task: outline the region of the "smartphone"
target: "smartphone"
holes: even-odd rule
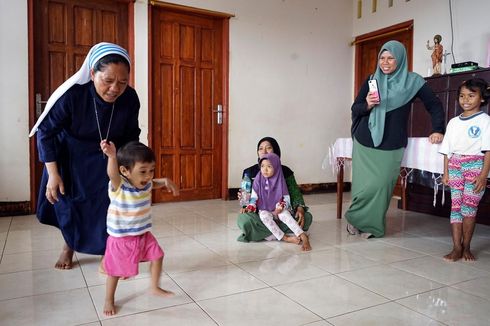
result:
[[[378,88],[378,84],[376,79],[372,79],[368,80],[369,91],[376,94],[379,100],[380,98]]]

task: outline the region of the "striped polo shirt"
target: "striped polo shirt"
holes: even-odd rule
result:
[[[151,182],[142,189],[136,189],[126,178],[122,177],[119,189],[113,189],[111,182],[109,182],[109,192],[110,203],[107,216],[107,233],[112,236],[117,237],[141,235],[146,232],[150,231],[152,225],[151,216],[151,196],[152,184]]]

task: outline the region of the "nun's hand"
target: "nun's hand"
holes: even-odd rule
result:
[[[45,194],[48,201],[52,204],[53,204],[59,200],[59,194],[64,195],[64,185],[63,181],[61,177],[58,173],[52,173],[54,174],[49,174],[49,177],[48,182],[46,188],[46,194]]]

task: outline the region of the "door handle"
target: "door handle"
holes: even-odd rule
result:
[[[213,112],[217,113],[217,123],[218,125],[222,125],[223,121],[223,108],[221,104],[218,104],[216,110],[213,110]]]
[[[36,111],[36,118],[40,118],[39,117],[42,113],[42,104],[46,104],[48,102],[46,101],[42,101],[42,98],[40,93],[36,93],[35,97]]]

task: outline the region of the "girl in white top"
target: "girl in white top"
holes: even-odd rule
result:
[[[490,116],[482,111],[481,107],[487,104],[490,93],[487,82],[479,77],[465,81],[458,89],[459,99],[459,104],[464,112],[450,120],[447,126],[446,133],[439,151],[444,155],[444,174],[441,182],[451,187],[451,211],[450,220],[452,228],[453,250],[443,257],[449,261],[456,261],[462,258],[467,261],[476,260],[470,249],[470,244],[475,226],[475,219],[478,205],[482,197],[486,187],[490,169]]]

